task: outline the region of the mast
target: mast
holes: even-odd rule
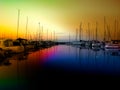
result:
[[[51,42],[52,40],[52,31],[51,33]]]
[[[26,33],[25,37],[27,40],[27,36],[28,24],[28,17],[27,15],[26,26]]]
[[[78,30],[78,29],[76,29],[76,40],[77,42]]]
[[[70,43],[70,31],[69,33],[69,45]]]
[[[40,22],[38,23],[39,25],[39,33],[38,38],[39,36],[39,42],[40,40]]]
[[[47,42],[48,40],[48,28],[47,30]]]
[[[42,28],[41,37],[41,41],[43,41],[43,25]]]
[[[114,29],[115,27],[114,34],[114,41],[116,38],[116,18],[115,20]]]
[[[54,43],[55,41],[55,30],[54,32]]]
[[[20,9],[18,9],[18,15],[17,26],[17,39],[18,37],[19,27],[19,23],[20,13]]]
[[[96,21],[96,42],[97,40],[97,29],[98,23]]]
[[[111,42],[111,36],[109,26],[107,25],[108,37],[108,42],[110,40]]]
[[[82,27],[82,22],[80,23],[79,32],[79,41],[81,41],[81,29],[82,31],[81,25]]]
[[[90,41],[90,24],[88,22],[88,41]]]
[[[103,40],[105,43],[106,39],[106,27],[105,29],[106,23],[106,19],[104,15],[104,40]]]
[[[117,19],[116,26],[116,31],[117,33],[116,38],[118,41],[119,33],[118,30],[119,32],[118,28],[119,24],[118,26],[119,23]]]
[[[94,40],[95,30],[93,30],[92,37],[93,41]]]

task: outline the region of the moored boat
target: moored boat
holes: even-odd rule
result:
[[[112,40],[112,41],[108,43],[105,45],[105,49],[116,49],[120,50],[120,40]]]
[[[10,53],[19,53],[24,51],[24,47],[18,42],[16,42],[11,39],[1,39],[0,42],[0,49],[4,51],[5,54]]]

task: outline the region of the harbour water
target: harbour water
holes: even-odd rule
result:
[[[79,47],[68,45],[58,45],[49,48],[41,49],[36,51],[32,51],[28,53],[23,53],[15,55],[13,55],[10,57],[4,60],[1,60],[0,65],[0,89],[4,89],[4,90],[8,89],[12,88],[10,89],[22,90],[28,88],[37,88],[42,86],[43,83],[44,84],[53,83],[51,82],[57,83],[58,81],[62,81],[62,83],[66,83],[67,82],[71,83],[75,83],[74,81],[76,80],[80,82],[79,80],[84,80],[82,81],[91,80],[100,80],[99,78],[110,79],[108,80],[114,79],[118,80],[120,75],[120,51],[116,51],[102,50],[98,48],[91,49]],[[41,85],[40,82],[42,83]]]

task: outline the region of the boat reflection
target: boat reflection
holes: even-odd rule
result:
[[[92,50],[95,51],[100,51],[101,50],[100,47],[92,47]]]
[[[15,54],[8,58],[10,60],[27,60],[27,58],[28,54],[24,53],[18,53],[20,54]]]
[[[65,80],[70,79],[70,81],[73,77],[73,80],[81,80],[84,76],[85,78],[85,79],[89,77],[100,76],[108,76],[106,77],[113,76],[120,76],[120,58],[119,51],[112,51],[102,50],[98,48],[86,48],[67,45],[59,45],[48,48],[37,50],[38,51],[33,51],[26,54],[24,53],[16,54],[0,62],[0,78],[10,78],[14,79],[16,76],[16,81],[17,81],[23,85],[23,84],[27,85],[23,82],[25,81],[29,82],[28,85],[32,87],[33,86],[39,86],[37,82],[41,81],[50,80],[50,81],[54,79],[59,81],[60,79],[64,81]]]
[[[12,64],[8,58],[7,60],[4,61],[6,62],[2,63],[6,66],[8,66]]]
[[[112,56],[120,56],[120,50],[116,49],[106,49],[106,52]]]

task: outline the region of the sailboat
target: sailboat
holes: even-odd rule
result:
[[[120,40],[119,40],[115,38],[116,30],[116,25],[117,23],[115,19],[115,27],[114,40],[112,40],[108,43],[106,43],[105,48],[106,49],[119,50],[120,50]],[[110,32],[108,33],[110,34]],[[110,36],[112,35],[108,35]]]
[[[88,41],[86,41],[85,46],[89,48],[92,46],[92,42],[90,40],[90,27],[89,29],[90,24],[88,22]]]
[[[80,45],[80,43],[77,39],[78,39],[78,29],[76,29],[76,39],[75,41],[71,42],[71,44],[77,46],[75,45]]]
[[[76,30],[76,40],[70,43],[73,45],[79,47],[83,46],[83,43],[85,46],[85,44],[81,39],[81,32],[82,28],[81,30],[82,23],[81,22],[79,32],[77,28]],[[79,41],[78,38],[78,34],[79,36]]]
[[[119,49],[120,51],[120,40],[111,40],[111,42],[105,45],[105,48],[108,49]]]
[[[97,39],[97,27],[98,23],[96,21],[96,40],[93,40],[92,43],[92,48],[98,48],[102,45],[101,44]]]
[[[104,15],[104,37],[102,42],[101,43],[101,49],[105,50],[103,49],[105,49],[106,37],[106,17]],[[108,31],[108,28],[107,29]]]

